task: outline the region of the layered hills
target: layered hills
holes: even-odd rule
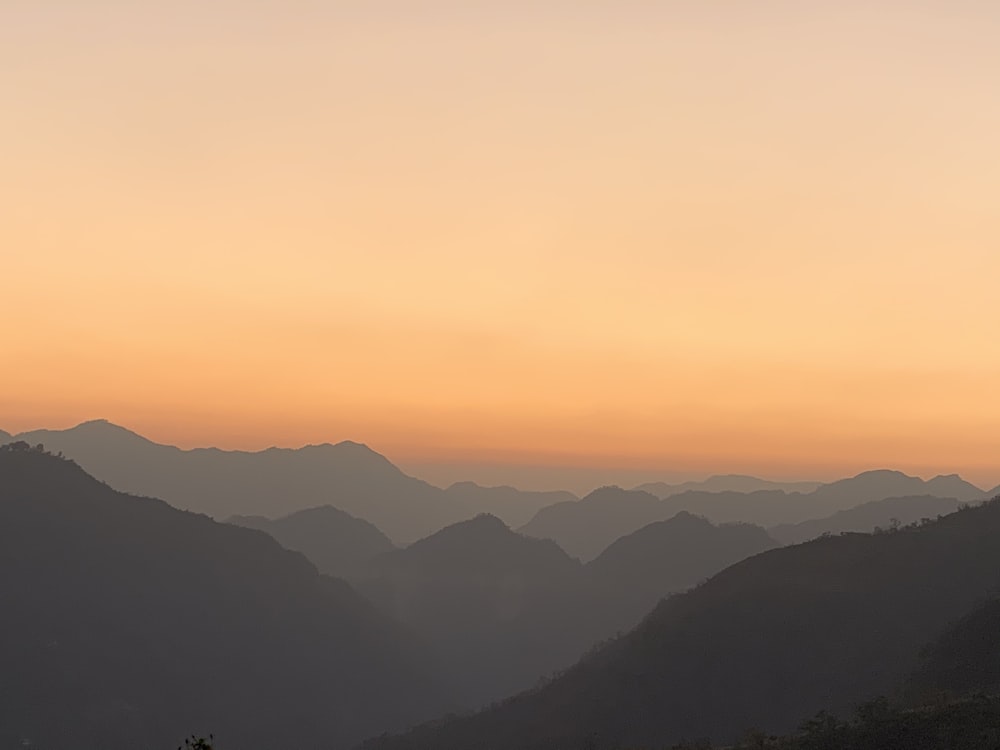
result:
[[[763,529],[746,525],[717,526],[689,514],[680,514],[674,518],[651,525],[621,539],[585,567],[549,540],[538,540],[515,533],[496,517],[485,515],[449,527],[402,550],[387,553],[373,560],[368,573],[351,581],[383,610],[417,630],[430,642],[451,680],[459,685],[470,709],[536,684],[540,678],[567,667],[598,642],[634,626],[663,596],[687,589],[738,560],[776,546]]]
[[[239,526],[261,530],[271,535],[285,548],[300,552],[313,562],[321,572],[340,577],[355,575],[376,557],[394,549],[392,541],[374,525],[329,505],[304,510],[276,519],[270,519],[260,516],[233,516],[226,521]]]
[[[804,719],[823,709],[842,713],[876,696],[897,694],[920,663],[922,649],[994,594],[1000,582],[1000,501],[993,501],[920,525],[885,533],[832,536],[759,554],[730,567],[693,590],[665,599],[635,630],[597,650],[550,683],[514,697],[489,711],[428,725],[405,735],[370,743],[370,748],[550,748],[663,746],[688,738],[710,737],[724,743],[733,741],[751,726],[778,733],[790,732]],[[977,644],[975,633],[990,631],[992,609],[970,623],[960,643]]]
[[[3,602],[0,632],[0,744],[4,746],[96,748],[111,750],[168,746],[193,732],[214,732],[224,746],[263,750],[278,747],[348,747],[364,737],[394,727],[398,729],[450,706],[415,640],[340,580],[321,575],[302,555],[284,549],[266,533],[217,523],[206,516],[178,510],[159,500],[122,494],[87,475],[77,464],[15,442],[0,449],[0,590]]]
[[[374,524],[397,543],[406,543],[484,511],[521,523],[550,502],[575,499],[570,493],[534,493],[505,488],[482,488],[465,482],[444,490],[407,475],[368,446],[348,441],[293,449],[273,448],[257,452],[231,451],[208,448],[185,450],[157,443],[104,420],[94,420],[66,430],[38,430],[9,438],[43,445],[52,452],[60,452],[78,462],[90,474],[123,491],[162,498],[178,508],[202,512],[221,520],[234,515],[280,517],[301,510],[329,504]]]
[[[617,538],[652,522],[667,519],[682,511],[695,513],[715,522],[743,522],[769,527],[781,524],[792,524],[823,517],[868,502],[893,497],[924,495],[956,499],[961,502],[980,501],[989,495],[955,475],[937,477],[927,481],[895,471],[877,470],[821,486],[807,494],[777,490],[759,490],[748,492],[690,490],[661,499],[648,492],[609,487],[598,489],[578,501],[567,501],[542,508],[520,531],[530,536],[553,539],[571,554],[583,560],[592,559]]]

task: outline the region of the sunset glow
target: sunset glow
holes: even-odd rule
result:
[[[15,0],[0,8],[0,85],[5,93],[0,129],[0,284],[7,316],[0,338],[0,428],[12,432],[105,417],[162,442],[252,449],[348,439],[364,442],[404,466],[479,465],[597,467],[704,474],[730,471],[820,479],[883,465],[926,476],[955,471],[987,487],[1000,482],[1000,318],[995,292],[1000,269],[1000,4],[971,0],[899,2],[464,2],[391,0],[258,2]]]

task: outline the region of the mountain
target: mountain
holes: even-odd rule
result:
[[[667,519],[684,510],[717,523],[740,522],[770,527],[820,518],[867,502],[893,497],[924,495],[956,498],[962,502],[983,500],[987,494],[955,475],[937,477],[928,481],[893,471],[870,471],[820,487],[808,494],[783,492],[778,490],[759,490],[747,493],[726,491],[714,492],[688,490],[660,500],[650,493],[603,488],[576,502],[562,502],[542,509],[519,531],[530,536],[553,539],[571,554],[588,561],[617,538],[649,523]]]
[[[227,522],[233,524],[266,532],[276,539],[285,548],[303,553],[322,573],[344,577],[355,573],[377,556],[393,550],[395,545],[374,525],[331,506],[322,506],[301,511],[273,520],[258,516],[232,516]]]
[[[669,520],[655,522],[617,540],[585,567],[594,609],[588,616],[609,622],[604,627],[603,637],[632,628],[666,595],[687,590],[729,566],[778,545],[763,528],[746,524],[726,524],[715,526],[707,520],[682,511]]]
[[[6,432],[7,431],[0,430],[0,443],[4,443],[12,441],[13,437],[11,434]]]
[[[848,532],[872,532],[876,527],[887,529],[896,524],[906,525],[926,519],[931,519],[954,512],[960,507],[958,500],[951,498],[942,498],[925,495],[923,496],[888,498],[865,503],[848,510],[840,511],[826,518],[772,527],[768,532],[773,538],[783,544],[795,544],[813,539],[824,534],[838,534]]]
[[[625,490],[618,487],[603,487],[576,501],[565,501],[548,506],[538,511],[532,519],[518,530],[521,534],[540,539],[553,539],[568,553],[585,561],[592,559],[616,539],[648,524],[665,518],[660,499],[647,492]]]
[[[962,503],[986,499],[987,493],[962,479],[956,474],[938,476],[926,481],[897,471],[887,470],[875,470],[862,473],[854,477],[837,481],[822,486],[808,496],[811,505],[828,508],[830,512],[859,504],[865,502],[892,497],[927,495],[956,499]]]
[[[531,539],[515,533],[496,517],[483,514],[471,520],[452,525],[405,548],[384,554],[372,562],[368,574],[352,579],[356,586],[378,606],[422,635],[432,646],[436,656],[470,707],[475,707],[534,684],[541,675],[572,663],[589,643],[564,634],[564,611],[554,605],[579,585],[580,565],[551,541]]]
[[[909,681],[908,690],[910,700],[919,704],[929,700],[953,699],[965,695],[980,693],[1000,694],[1000,599],[993,598],[981,604],[938,637],[923,652],[924,661]]]
[[[502,749],[663,746],[688,738],[708,737],[730,742],[751,726],[770,732],[788,732],[821,709],[842,712],[876,696],[894,693],[918,664],[921,648],[994,592],[1000,581],[1000,500],[959,511],[925,525],[882,534],[828,537],[759,554],[732,566],[695,589],[666,599],[635,630],[597,650],[558,678],[479,714],[430,724],[401,736],[368,742],[370,750],[402,750],[416,747]]]
[[[986,492],[986,497],[991,499],[1000,496],[1000,484],[996,487],[995,487],[987,493]]]
[[[508,505],[515,520],[532,513],[554,498],[546,493],[485,492],[473,485],[459,485],[447,492],[403,473],[385,458],[364,445],[348,441],[335,444],[312,445],[297,449],[272,448],[258,452],[226,451],[213,448],[186,450],[153,442],[133,432],[100,419],[64,430],[40,430],[13,436],[33,445],[41,442],[51,452],[61,452],[78,462],[87,472],[123,491],[162,498],[176,507],[206,513],[220,520],[235,515],[257,515],[274,518],[308,508],[331,505],[372,523],[397,542],[408,542],[488,509],[504,517]]]
[[[510,526],[520,526],[528,522],[539,509],[556,503],[577,500],[577,496],[565,491],[524,491],[508,486],[484,487],[471,482],[458,482],[448,487],[445,491],[448,496],[468,507],[475,507],[479,512],[497,516]]]
[[[158,500],[119,493],[84,473],[77,464],[17,443],[0,448],[0,590],[4,606],[0,626],[0,746],[9,747],[134,749],[170,746],[189,734],[214,732],[221,745],[246,749],[348,747],[364,736],[407,725],[447,706],[440,688],[429,676],[416,642],[340,580],[320,575],[302,555],[285,550],[265,533],[214,522],[206,516],[180,511]]]
[[[812,481],[799,481],[787,482],[763,480],[752,476],[729,474],[727,475],[715,475],[704,480],[670,484],[662,482],[655,482],[643,484],[633,488],[639,491],[645,491],[658,497],[663,498],[689,491],[748,493],[765,490],[775,490],[790,493],[808,493],[818,488],[823,483]]]

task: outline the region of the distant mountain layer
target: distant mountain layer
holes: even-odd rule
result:
[[[810,540],[827,533],[837,534],[848,532],[870,533],[877,528],[888,529],[897,525],[905,525],[949,514],[958,509],[959,501],[953,498],[942,498],[924,495],[915,497],[898,497],[872,501],[844,511],[840,511],[826,518],[772,527],[768,532],[772,537],[783,544],[794,544]]]
[[[3,602],[0,630],[0,741],[1,747],[94,748],[109,750],[174,746],[193,732],[214,732],[221,746],[263,750],[279,747],[348,748],[365,736],[408,725],[447,706],[413,640],[342,581],[321,575],[302,555],[284,550],[265,533],[214,522],[206,516],[175,510],[162,501],[120,494],[84,473],[74,462],[15,446],[0,448],[0,590]]]
[[[371,522],[397,542],[408,542],[448,525],[486,511],[520,524],[552,500],[574,499],[570,493],[521,493],[510,488],[486,489],[469,484],[456,485],[446,491],[404,474],[384,457],[360,444],[351,442],[307,446],[296,450],[273,448],[257,452],[225,451],[213,448],[186,450],[153,442],[119,426],[98,419],[67,430],[40,430],[13,437],[33,444],[42,443],[50,451],[63,453],[96,477],[123,491],[162,498],[176,507],[206,513],[220,520],[235,515],[258,515],[273,518],[308,508],[331,505]]]
[[[858,703],[897,691],[918,664],[922,647],[993,594],[1000,584],[1000,501],[956,512],[922,526],[882,534],[834,536],[766,552],[736,564],[690,592],[666,599],[636,630],[602,648],[548,684],[476,715],[434,723],[398,737],[370,741],[369,750],[407,750],[411,748],[509,750],[669,746],[685,738],[710,737],[722,743],[731,742],[751,727],[784,734],[821,709],[850,712]],[[978,632],[995,633],[992,613],[984,624],[975,621],[965,642],[975,647]]]
[[[931,495],[967,501],[983,500],[988,494],[954,475],[937,477],[928,481],[893,471],[881,470],[868,472],[820,487],[808,494],[763,490],[748,493],[688,491],[661,499],[647,492],[625,490],[615,487],[600,488],[579,501],[563,502],[541,509],[529,523],[519,529],[524,535],[553,539],[569,553],[583,560],[592,559],[617,538],[650,523],[671,517],[684,510],[717,522],[744,522],[768,527],[820,518],[870,501],[902,496]]]
[[[797,481],[787,482],[764,480],[751,476],[731,474],[729,475],[714,475],[705,480],[691,481],[675,484],[660,482],[647,483],[637,486],[635,490],[648,492],[662,499],[674,495],[689,491],[720,492],[732,492],[747,493],[765,490],[776,490],[786,492],[808,493],[813,491],[824,483],[813,481]]]
[[[623,537],[585,568],[549,540],[530,539],[514,532],[493,516],[481,516],[445,529],[402,550],[391,552],[374,560],[368,574],[352,579],[356,586],[390,614],[413,627],[434,644],[435,653],[471,709],[536,684],[541,677],[568,666],[598,642],[636,625],[665,595],[687,589],[742,558],[776,546],[762,528],[743,525],[717,526],[686,513]]]
[[[593,607],[605,610],[599,615],[587,615],[608,621],[602,637],[633,628],[666,594],[685,591],[733,564],[778,546],[763,528],[747,524],[725,524],[716,526],[707,520],[682,511],[670,519],[653,523],[618,539],[586,566]]]
[[[351,579],[353,584],[383,610],[413,628],[431,644],[435,659],[458,689],[467,708],[474,708],[534,684],[554,669],[570,665],[583,651],[590,641],[568,637],[562,631],[566,623],[563,610],[553,606],[579,584],[580,565],[550,540],[535,540],[514,533],[496,517],[484,515],[448,527],[401,550],[389,552],[372,561],[366,572]]]
[[[285,548],[300,552],[313,562],[321,572],[335,576],[344,577],[355,573],[377,556],[393,550],[394,546],[387,536],[372,524],[331,506],[322,506],[301,511],[273,520],[258,516],[232,516],[227,522],[235,525],[261,530],[271,535]]]

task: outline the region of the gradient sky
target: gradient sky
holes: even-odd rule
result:
[[[489,465],[614,467],[693,474],[723,471],[824,478],[885,465],[925,475],[954,470],[983,485],[1000,483],[1000,42],[1000,5],[993,0],[517,1],[320,0],[0,0],[0,286],[7,320],[0,333],[0,427],[12,431],[106,417],[166,443],[247,448],[355,439],[405,465],[461,475]]]

